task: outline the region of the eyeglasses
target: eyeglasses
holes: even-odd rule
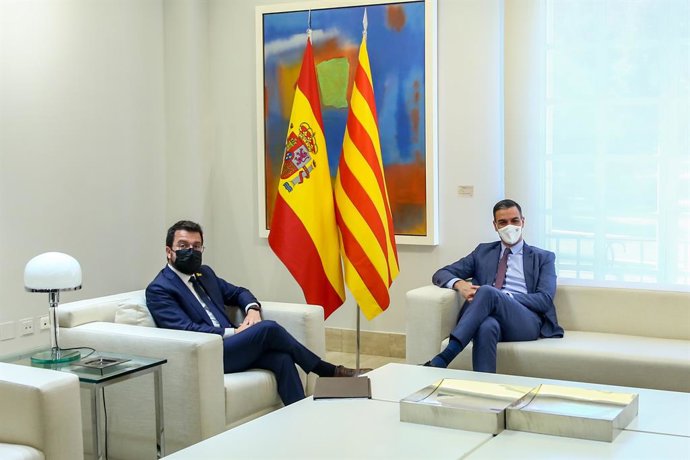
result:
[[[195,245],[191,245],[187,243],[178,243],[178,245],[172,249],[177,250],[184,250],[191,249],[198,252],[203,253],[205,246],[196,244]]]

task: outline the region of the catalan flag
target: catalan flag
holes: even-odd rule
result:
[[[287,136],[279,185],[268,238],[270,246],[301,287],[308,303],[323,306],[326,318],[344,302],[345,297],[340,256],[339,240],[334,208],[333,191],[324,134],[317,80],[311,41],[308,36],[301,68],[296,87]]]
[[[361,43],[340,161],[335,186],[336,216],[340,232],[346,283],[367,319],[372,319],[386,309],[390,302],[388,289],[399,272],[396,244],[383,167],[372,79],[367,50],[365,32]]]

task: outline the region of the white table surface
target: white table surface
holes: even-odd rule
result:
[[[624,431],[611,443],[522,432],[505,430],[489,442],[484,444],[465,458],[470,460],[519,459],[539,460],[544,459],[620,459],[628,460],[643,459],[686,460],[690,458],[690,439],[686,437],[646,433],[631,431]]]
[[[315,400],[308,398],[299,402],[254,420],[165,457],[170,460],[259,459],[458,459],[492,438],[490,434],[471,432],[403,422],[399,422],[399,403],[361,399]]]
[[[506,375],[482,373],[458,370],[433,368],[404,364],[393,363],[374,370],[368,374],[371,380],[373,399],[396,402],[420,389],[441,379],[448,378],[491,382],[496,383],[512,383],[517,385],[534,386],[541,384],[551,384],[608,391],[639,394],[639,407],[638,416],[627,426],[625,430],[653,433],[676,435],[690,437],[690,393],[675,392],[616,386]]]

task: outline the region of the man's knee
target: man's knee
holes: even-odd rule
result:
[[[278,329],[282,329],[282,327],[276,322],[272,320],[263,320],[250,327],[252,328],[256,328],[261,331],[267,333],[275,332]]]
[[[255,326],[260,326],[268,329],[275,328],[277,325],[279,328],[279,324],[273,320],[261,320],[261,321],[255,324]]]
[[[468,308],[484,309],[488,315],[494,309],[501,294],[500,291],[492,286],[484,285],[478,289],[472,301],[468,304]]]
[[[474,298],[472,302],[489,300],[497,298],[501,295],[501,291],[492,286],[486,285],[482,285],[476,292]]]

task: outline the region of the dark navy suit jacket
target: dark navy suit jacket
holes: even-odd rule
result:
[[[210,267],[203,265],[198,273],[197,278],[215,305],[209,307],[221,325],[221,327],[214,326],[210,318],[197,299],[187,286],[173,270],[166,266],[146,288],[146,299],[147,305],[158,327],[173,329],[212,333],[223,335],[225,327],[235,327],[230,322],[224,310],[225,305],[242,307],[243,311],[247,305],[254,302],[259,303],[250,291],[242,287],[235,286],[218,277]]]
[[[541,338],[562,337],[564,332],[557,322],[555,307],[553,302],[556,289],[555,254],[549,251],[529,246],[525,243],[523,247],[523,267],[528,294],[514,293],[513,297],[516,301],[538,314],[542,317]],[[492,285],[495,279],[501,250],[500,240],[495,242],[479,244],[472,253],[452,264],[442,268],[433,275],[432,282],[436,285],[443,287],[453,278],[458,278],[464,280],[471,278],[474,285]]]

